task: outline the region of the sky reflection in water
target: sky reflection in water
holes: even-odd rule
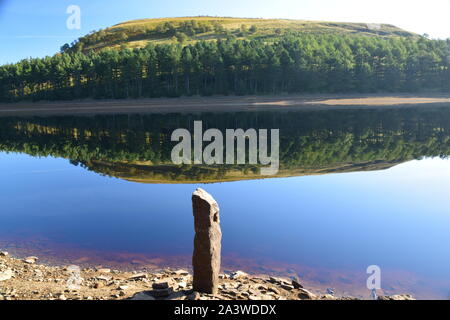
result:
[[[328,270],[348,270],[364,277],[367,266],[375,264],[386,270],[398,270],[416,274],[426,282],[436,280],[442,284],[430,286],[441,297],[446,297],[450,274],[450,210],[448,206],[448,191],[450,187],[450,161],[436,158],[407,162],[387,170],[207,184],[141,184],[103,176],[72,165],[66,159],[46,158],[34,158],[27,155],[0,153],[0,200],[2,204],[0,230],[0,240],[18,237],[28,238],[42,237],[61,246],[99,251],[170,255],[189,255],[192,250],[193,229],[190,196],[195,188],[201,186],[215,197],[221,208],[223,235],[223,254],[262,261],[275,261],[281,264],[296,265]]]

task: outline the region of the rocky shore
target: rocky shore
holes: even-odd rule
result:
[[[42,265],[37,257],[28,257],[24,259],[19,259],[12,257],[6,252],[0,252],[0,300],[120,300],[124,299],[141,300],[351,300],[356,299],[351,297],[335,297],[333,293],[321,294],[302,287],[300,280],[266,276],[253,276],[238,270],[230,274],[220,274],[220,280],[218,293],[213,295],[195,292],[192,288],[192,276],[187,270],[180,270],[164,269],[157,273],[144,270],[129,272],[108,269],[102,267],[81,269],[75,265],[62,267]],[[406,295],[379,297],[384,300],[412,300],[412,296]]]

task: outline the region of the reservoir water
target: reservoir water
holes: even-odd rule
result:
[[[382,291],[387,294],[411,293],[419,298],[450,298],[450,160],[450,110],[447,106],[431,107],[384,108],[302,111],[176,114],[27,117],[0,117],[0,248],[20,256],[37,255],[42,262],[132,268],[189,267],[193,246],[193,225],[191,194],[199,186],[214,196],[220,206],[223,237],[223,270],[227,271],[239,269],[252,273],[297,276],[307,285],[323,292],[330,287],[339,295],[370,296],[366,284],[368,266],[378,265],[382,272]],[[170,156],[174,143],[169,137],[175,128],[192,129],[194,120],[202,120],[205,128],[280,129],[280,171],[274,176],[261,176],[258,165],[173,165]]]

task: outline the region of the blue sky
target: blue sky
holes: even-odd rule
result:
[[[255,0],[229,0],[225,1],[207,0],[175,1],[131,0],[122,1],[112,0],[47,0],[43,1],[29,0],[0,0],[0,38],[2,42],[0,53],[0,64],[14,62],[27,57],[40,57],[56,53],[62,44],[70,42],[94,29],[104,28],[120,22],[133,19],[180,16],[192,16],[201,15],[247,17],[302,19],[378,23],[390,23],[420,34],[427,33],[434,37],[445,38],[450,37],[450,20],[447,16],[450,12],[450,0],[433,0],[429,1],[415,0],[376,0],[279,0],[275,1]],[[69,5],[78,5],[81,9],[81,30],[70,30],[65,27],[68,16],[66,10]]]

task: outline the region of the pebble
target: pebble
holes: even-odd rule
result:
[[[14,273],[13,272],[11,269],[7,269],[5,270],[0,272],[0,281],[5,281],[11,279]]]
[[[166,297],[173,293],[173,289],[171,288],[166,288],[164,289],[155,289],[151,291],[151,293],[155,298]]]
[[[140,293],[136,293],[130,300],[155,300],[155,298],[146,292],[138,292]]]
[[[278,295],[280,294],[280,291],[278,289],[271,287],[269,288],[268,289],[268,290]]]
[[[309,291],[305,289],[299,289],[298,297],[303,300],[312,300],[317,298],[317,296]]]
[[[248,274],[242,271],[238,271],[231,273],[230,278],[233,279],[238,279],[243,277],[247,277],[248,275]]]
[[[295,287],[291,285],[287,285],[282,283],[280,286],[281,288],[286,290],[289,291],[293,290],[294,288]]]
[[[292,281],[292,285],[295,289],[299,289],[303,288],[303,285],[299,284],[301,283],[296,280],[294,278]]]
[[[97,289],[101,288],[105,286],[105,284],[101,282],[96,282],[98,283],[95,283],[93,287],[96,289]]]
[[[188,276],[189,274],[189,272],[185,270],[181,269],[177,270],[173,273],[176,275],[184,276]]]
[[[35,262],[39,259],[38,258],[34,256],[30,256],[30,257],[25,258],[23,261],[28,264],[32,264],[37,263]]]
[[[188,301],[189,300],[199,300],[201,296],[199,295],[201,294],[195,291],[191,293],[187,296]]]
[[[147,278],[147,274],[143,273],[137,273],[127,279],[129,280],[133,280],[135,281]]]
[[[152,285],[152,288],[156,290],[162,289],[166,289],[170,287],[169,286],[168,282],[161,282],[157,283],[153,283]]]

